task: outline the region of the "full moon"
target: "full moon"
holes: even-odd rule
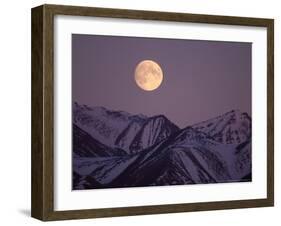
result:
[[[137,66],[135,70],[135,80],[137,85],[142,89],[147,91],[151,91],[157,89],[161,84],[163,80],[163,73],[161,68],[155,61],[149,60],[142,60]]]

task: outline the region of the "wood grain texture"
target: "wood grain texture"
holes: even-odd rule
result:
[[[37,219],[46,220],[53,211],[54,210],[53,191],[53,137],[53,127],[54,123],[53,118],[53,50],[53,15],[47,11],[46,6],[40,6],[32,9],[32,200],[31,215]]]
[[[32,101],[32,147],[32,157],[31,161],[32,163],[31,170],[32,174],[31,181],[31,216],[39,219],[43,219],[43,213],[44,203],[43,199],[44,194],[43,185],[43,164],[44,160],[43,151],[43,5],[32,10],[32,42],[31,46],[32,56],[32,90],[31,95]]]
[[[136,215],[169,213],[195,211],[227,209],[256,207],[273,206],[274,202],[274,88],[274,21],[270,19],[204,15],[145,11],[83,7],[52,5],[43,5],[32,9],[32,122],[32,216],[43,221],[106,217]],[[54,131],[54,119],[53,117],[54,105],[53,99],[54,95],[54,56],[54,15],[70,15],[136,19],[166,21],[205,23],[231,25],[252,26],[267,27],[267,33],[267,115],[267,199],[262,199],[231,201],[198,203],[188,203],[165,205],[99,209],[82,210],[60,211],[54,211],[54,142],[53,137]]]
[[[269,20],[267,26],[267,197],[273,207],[274,203],[274,20]]]

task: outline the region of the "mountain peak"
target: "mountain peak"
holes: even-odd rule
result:
[[[108,146],[113,147],[114,142],[116,138],[126,126],[130,123],[130,119],[131,115],[128,113],[120,111],[110,111],[103,107],[90,107],[86,105],[79,105],[78,103],[74,103],[73,116],[73,122],[78,126],[100,142]]]
[[[233,110],[219,116],[193,125],[192,127],[199,131],[203,132],[212,137],[217,141],[221,143],[230,144],[238,144],[247,140],[251,138],[251,118],[248,114],[244,112],[244,113],[239,110]]]
[[[149,118],[149,120],[158,120],[169,121],[170,123],[170,121],[165,115],[161,114],[160,115],[156,115]]]
[[[163,115],[158,115],[151,117],[147,120],[139,131],[136,135],[130,146],[130,150],[133,152],[137,152],[143,149],[151,146],[165,139],[175,132],[179,130],[179,128]]]
[[[73,122],[100,142],[112,148],[123,148],[127,153],[138,152],[168,137],[175,132],[180,130],[177,126],[168,119],[165,115],[161,114],[150,117],[141,114],[137,115],[134,115],[124,111],[109,110],[104,107],[91,107],[74,102],[73,111]],[[251,138],[251,118],[248,114],[237,109],[234,109],[218,116],[202,122],[193,125],[182,130],[182,136],[198,131],[207,136],[212,137],[215,141],[226,144],[238,144]],[[192,131],[193,128],[197,131]]]
[[[239,181],[251,181],[251,117],[246,113],[236,110],[232,110],[214,118],[180,129],[165,116],[160,114],[152,117],[131,114],[123,111],[114,111],[101,107],[91,107],[74,103],[73,110],[73,154],[74,189],[139,186],[181,184],[208,183]]]

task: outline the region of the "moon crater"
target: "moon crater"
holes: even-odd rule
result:
[[[161,84],[163,80],[163,73],[161,67],[155,61],[149,60],[142,60],[137,66],[135,70],[135,80],[137,85],[142,89],[147,91],[151,91],[157,89]]]

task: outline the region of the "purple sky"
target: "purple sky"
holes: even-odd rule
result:
[[[148,116],[163,114],[181,128],[219,115],[234,109],[238,109],[251,115],[251,43],[203,41],[167,39],[86,35],[72,34],[72,75],[73,101],[91,106],[103,106],[112,110],[123,110],[135,114],[144,114]],[[150,92],[139,89],[134,80],[134,71],[137,64],[144,59],[154,60],[161,66],[164,76],[163,82],[159,88]]]

